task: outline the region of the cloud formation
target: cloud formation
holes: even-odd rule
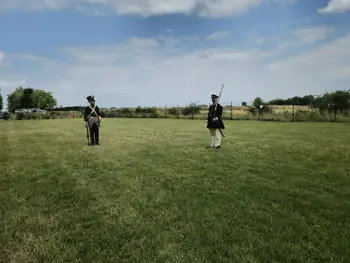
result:
[[[172,14],[196,14],[200,16],[211,17],[217,17],[233,15],[238,15],[246,12],[250,9],[258,6],[263,0],[215,0],[155,0],[107,0],[2,0],[0,3],[0,11],[19,10],[29,11],[52,10],[57,10],[61,9],[74,8],[78,10],[93,10],[95,14],[106,14],[106,13],[122,15],[137,15],[146,16]]]
[[[281,52],[286,51],[291,48],[300,48],[313,45],[319,43],[319,42],[327,39],[332,36],[333,31],[334,33],[334,28],[333,28],[329,26],[309,26],[311,27],[300,28],[292,31],[291,34],[292,37],[288,39],[284,42],[279,43],[277,46],[276,52]]]
[[[5,54],[1,51],[0,52],[0,66],[1,66],[5,58]]]
[[[269,2],[279,5],[288,5],[298,2],[299,0],[217,0],[127,0],[129,1],[121,0],[2,0],[0,3],[0,12],[19,10],[27,12],[33,12],[47,10],[56,11],[66,9],[71,9],[95,15],[137,15],[146,17],[150,16],[159,15],[177,14],[194,15],[213,18],[239,15],[243,14],[265,2]],[[322,14],[340,13],[350,11],[350,0],[330,0],[326,6],[318,10]]]
[[[226,83],[222,103],[249,101],[258,95],[266,99],[307,94],[318,94],[327,89],[337,89],[350,82],[350,34],[337,39],[300,51],[293,44],[278,52],[273,48],[266,50],[257,45],[251,48],[243,48],[236,46],[225,48],[214,45],[196,50],[183,48],[190,43],[203,41],[209,36],[197,36],[192,39],[168,37],[156,38],[132,38],[118,45],[110,45],[75,47],[68,47],[60,50],[66,59],[57,59],[33,56],[29,54],[7,54],[4,61],[8,65],[0,75],[2,88],[9,92],[13,91],[17,84],[25,83],[35,88],[41,88],[53,91],[61,105],[84,104],[86,95],[93,94],[105,102],[104,106],[136,106],[140,105],[157,106],[184,104],[195,101],[206,103],[211,93],[217,92],[222,83]],[[298,30],[291,34],[288,41],[296,43],[302,34],[309,32],[319,32],[322,37],[312,37],[303,44],[309,44],[325,37],[324,32],[330,29],[310,28]],[[220,34],[214,32],[211,36]],[[18,69],[14,65],[21,65]]]
[[[299,45],[301,46],[306,45],[310,45],[318,42],[319,41],[326,39],[332,32],[332,28],[328,26],[312,26],[314,27],[303,28],[293,31],[293,34],[295,38],[294,41],[295,45]]]
[[[350,11],[350,0],[330,0],[326,7],[319,9],[319,13],[323,14],[342,13],[349,11]]]

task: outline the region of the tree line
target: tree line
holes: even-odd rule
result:
[[[283,99],[282,98],[274,99],[268,102],[271,105],[290,105],[307,106],[311,105],[320,98],[313,95],[306,95],[302,97],[296,96],[295,96],[291,98]]]
[[[326,110],[332,112],[336,115],[345,110],[350,110],[350,90],[336,90],[338,91],[324,93],[323,95],[318,96],[310,95],[306,95],[302,97],[296,96],[291,98],[283,99],[280,98],[265,102],[259,97],[256,97],[249,106],[246,102],[242,102],[242,106],[248,106],[248,111],[254,114],[255,112],[263,113],[271,110],[271,105],[288,105],[309,106],[310,108],[319,109],[321,113]],[[76,106],[56,108],[57,102],[55,98],[51,92],[47,92],[43,90],[38,89],[18,87],[17,89],[7,96],[8,112],[13,113],[18,109],[40,108],[40,109],[60,111],[81,111],[85,108],[81,106]],[[197,114],[202,107],[194,103],[192,103],[181,109],[183,115]],[[142,109],[139,106],[136,110],[140,113],[151,113],[156,110],[152,108]],[[175,108],[168,109],[170,114],[178,114],[179,109]],[[0,92],[0,112],[3,108],[4,105],[2,96]]]
[[[300,106],[308,106],[314,108],[319,108],[325,105],[326,104],[339,104],[339,99],[342,98],[346,101],[347,101],[349,94],[350,90],[339,90],[332,92],[328,92],[322,95],[317,96],[315,95],[306,95],[302,97],[298,96],[296,96],[289,98],[285,99],[281,98],[274,99],[267,102],[264,102],[265,105],[280,105],[278,106],[286,105],[293,106],[291,105]],[[256,103],[262,102],[262,99],[260,97],[256,97],[255,100],[257,99]],[[241,105],[244,106],[248,106],[247,102],[242,102]],[[255,103],[254,100],[251,106],[254,106]]]
[[[1,94],[1,89],[0,91],[0,113],[3,109],[3,98]]]
[[[47,92],[43,90],[38,89],[18,87],[15,91],[8,95],[7,96],[7,104],[9,113],[14,113],[18,109],[25,109],[38,108],[47,110],[52,109],[57,105],[57,101],[51,92]],[[0,97],[0,107],[1,105],[0,111],[3,107],[3,100],[1,95]]]
[[[314,109],[318,109],[321,114],[328,112],[328,114],[334,114],[334,119],[336,119],[339,113],[349,114],[350,108],[350,90],[338,90],[333,92],[327,92],[320,96],[314,97],[316,96],[309,95],[302,97],[295,97],[284,100],[282,99],[276,99],[268,102],[264,102],[260,97],[256,97],[248,109],[252,114],[260,114],[268,112],[271,112],[271,105],[288,105],[303,106],[307,106]]]

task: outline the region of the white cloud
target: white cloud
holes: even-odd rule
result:
[[[0,67],[4,61],[5,57],[5,54],[4,53],[0,51]]]
[[[298,48],[306,46],[315,44],[323,40],[329,39],[333,32],[333,28],[328,26],[311,26],[313,27],[308,27],[302,28],[292,31],[291,36],[290,38],[283,42],[277,45],[277,47],[276,51],[281,52],[282,52],[291,48]]]
[[[284,60],[272,63],[268,65],[268,68],[281,74],[293,76],[293,79],[301,83],[302,85],[302,81],[307,80],[305,83],[314,83],[313,85],[317,84],[321,87],[325,86],[325,82],[331,86],[333,81],[342,80],[350,80],[350,72],[347,70],[350,65],[350,49],[348,48],[350,44],[350,34],[345,37],[337,39],[330,43],[311,50],[301,52],[297,55]]]
[[[231,34],[231,32],[229,31],[218,31],[216,32],[215,32],[207,36],[208,39],[219,39],[227,36]]]
[[[330,0],[326,6],[318,10],[320,14],[342,13],[343,13],[347,11],[350,11],[350,0]]]
[[[8,11],[12,10],[17,9],[28,11],[37,11],[46,9],[51,10],[57,10],[63,8],[67,6],[70,0],[26,0],[28,1],[22,0],[3,0],[1,1],[0,2],[0,10],[3,11]]]
[[[257,7],[263,0],[184,0],[2,0],[0,3],[0,11],[19,10],[31,11],[50,10],[56,10],[68,8],[74,8],[78,10],[86,12],[90,9],[90,13],[101,15],[105,15],[109,13],[121,15],[138,15],[145,16],[171,14],[196,14],[200,16],[211,17],[217,17],[234,15],[238,15],[247,12],[249,9]]]
[[[293,32],[294,40],[297,45],[308,45],[313,44],[321,40],[323,40],[327,38],[332,32],[332,28],[327,26],[313,26],[315,27],[310,27],[296,30]]]
[[[53,91],[61,105],[85,104],[85,97],[90,94],[95,94],[102,106],[123,106],[154,105],[158,106],[183,104],[195,101],[206,103],[211,93],[218,91],[222,83],[226,83],[222,99],[223,103],[246,101],[258,96],[268,99],[297,95],[322,93],[325,89],[338,88],[339,83],[350,83],[350,35],[290,56],[286,49],[283,54],[284,60],[274,58],[274,48],[268,51],[235,47],[225,48],[216,47],[197,50],[183,49],[194,41],[203,42],[206,36],[180,40],[181,45],[174,45],[168,38],[158,39],[151,39],[133,38],[122,44],[110,46],[76,47],[67,48],[61,51],[69,59],[63,60],[56,60],[48,58],[40,58],[26,54],[7,54],[5,59],[11,67],[5,67],[5,71],[0,72],[3,89],[10,93],[16,87],[15,83],[26,83],[35,88],[40,88]],[[177,42],[177,38],[170,38]],[[293,36],[298,37],[299,33]]]
[[[283,6],[295,3],[299,1],[300,0],[270,0],[274,3],[280,5],[285,5]]]

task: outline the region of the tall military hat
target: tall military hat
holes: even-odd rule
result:
[[[95,101],[95,97],[92,95],[87,97],[88,102],[90,102]]]

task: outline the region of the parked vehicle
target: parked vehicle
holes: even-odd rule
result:
[[[18,113],[32,112],[28,109],[19,109],[15,110],[16,115]]]
[[[19,109],[15,110],[16,115],[17,114],[19,113],[23,113],[38,112],[46,112],[46,110],[43,110],[39,108],[32,108],[28,109]]]

